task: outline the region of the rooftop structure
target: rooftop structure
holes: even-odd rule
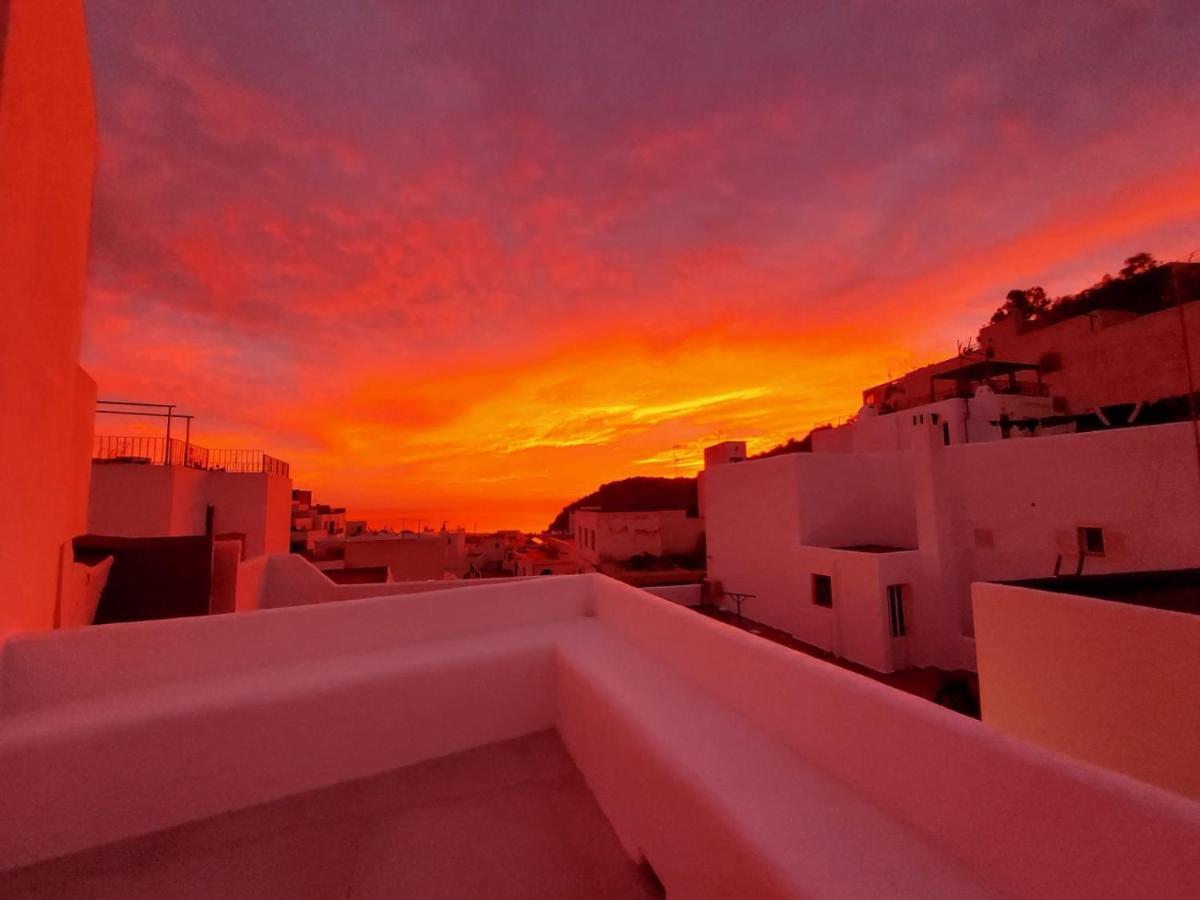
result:
[[[745,616],[795,635],[799,640],[884,673],[912,665],[973,670],[976,656],[969,584],[979,581],[1185,568],[1200,565],[1200,488],[1191,424],[1182,423],[1018,440],[946,444],[939,420],[894,416],[906,431],[905,449],[871,453],[797,453],[706,469],[702,475],[706,512],[708,575],[723,591],[754,595],[745,601]]]
[[[223,533],[243,535],[245,555],[285,552],[288,546],[288,513],[291,488],[289,464],[260,450],[206,449],[186,439],[145,436],[95,436],[93,443],[87,526],[89,533],[113,537],[155,538]]]

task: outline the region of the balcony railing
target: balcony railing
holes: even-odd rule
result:
[[[151,465],[166,465],[234,473],[262,473],[290,476],[290,464],[259,450],[224,449],[212,450],[174,438],[138,436],[99,436],[94,437],[93,460],[106,463],[125,463]]]

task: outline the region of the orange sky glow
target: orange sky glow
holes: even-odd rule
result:
[[[174,403],[196,417],[193,438],[204,446],[259,448],[291,462],[296,485],[379,523],[404,517],[484,528],[543,528],[562,505],[606,481],[630,475],[694,474],[705,444],[741,438],[760,451],[858,408],[860,389],[955,351],[1014,287],[1042,284],[1052,295],[1088,285],[1137,250],[1172,259],[1200,248],[1200,60],[1196,19],[1184,3],[1007,4],[913,3],[910,8],[864,4],[532,4],[521,14],[391,3],[152,4],[91,0],[89,14],[101,139],[84,362],[105,397]],[[98,434],[132,430],[101,418]]]

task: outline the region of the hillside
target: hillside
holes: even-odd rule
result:
[[[750,460],[768,458],[793,453],[812,452],[812,433],[811,431],[803,438],[798,440],[791,436],[785,443],[778,445],[772,449],[748,456]]]
[[[595,491],[565,506],[550,525],[548,530],[562,532],[568,531],[570,512],[583,507],[597,507],[606,511],[649,511],[663,509],[683,509],[695,516],[698,512],[697,484],[695,478],[633,477],[603,484]]]
[[[1176,263],[1160,263],[1147,253],[1139,253],[1127,259],[1117,276],[1105,275],[1098,283],[1076,293],[1050,298],[1040,286],[1010,290],[1004,303],[992,316],[991,323],[1015,316],[1028,328],[1037,328],[1101,309],[1129,311],[1141,316],[1170,307],[1177,297],[1182,304],[1200,299],[1200,264]]]

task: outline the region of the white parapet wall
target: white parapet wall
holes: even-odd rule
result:
[[[981,583],[972,585],[983,721],[1007,733],[1200,799],[1200,616],[1017,586]]]
[[[1003,735],[986,725],[728,626],[601,575],[535,578],[404,596],[379,597],[223,616],[134,623],[15,638],[0,653],[0,870],[556,726],[630,856],[650,861],[672,896],[1191,897],[1200,849],[1200,803]]]

